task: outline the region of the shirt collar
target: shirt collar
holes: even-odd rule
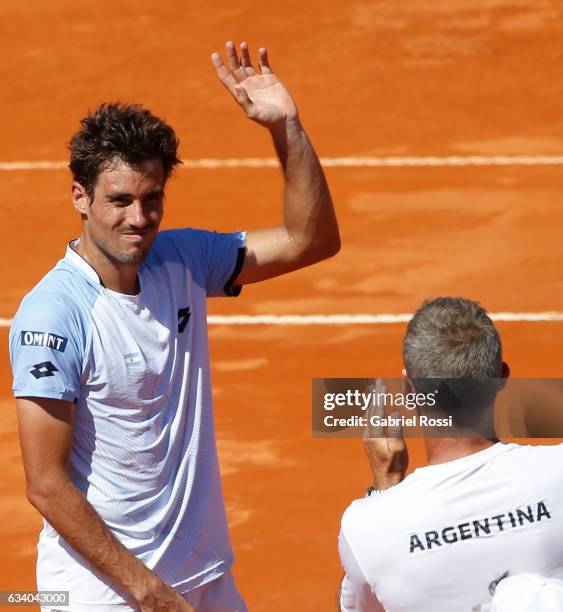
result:
[[[487,448],[457,459],[437,464],[428,465],[418,468],[411,473],[410,477],[418,477],[430,474],[436,475],[454,473],[472,468],[483,464],[492,459],[496,456],[516,446],[516,444],[500,441]]]
[[[91,265],[75,250],[78,246],[80,242],[80,239],[76,239],[68,243],[65,255],[65,259],[80,270],[83,273],[97,284],[103,286],[100,277]]]

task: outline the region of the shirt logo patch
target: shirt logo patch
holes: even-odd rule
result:
[[[48,332],[30,331],[25,331],[21,331],[21,346],[41,346],[63,352],[65,351],[68,342],[67,338]]]
[[[130,353],[128,354],[124,354],[124,358],[126,367],[129,368],[133,367],[137,367],[141,365],[143,360],[140,353]]]
[[[189,306],[185,308],[180,308],[178,311],[178,333],[183,333],[185,330],[189,320],[191,316],[191,311]]]
[[[54,373],[59,371],[50,361],[46,361],[34,365],[32,370],[29,372],[37,379],[54,376]]]

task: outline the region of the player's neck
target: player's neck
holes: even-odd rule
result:
[[[109,258],[101,251],[93,245],[82,235],[75,250],[89,263],[99,276],[103,286],[118,293],[133,295],[139,293],[138,272],[139,264],[125,264],[113,261]]]
[[[495,438],[469,438],[425,438],[428,459],[427,464],[430,465],[444,463],[465,457],[486,449],[497,443],[499,440]]]

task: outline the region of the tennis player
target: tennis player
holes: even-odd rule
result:
[[[197,610],[203,612],[247,610],[230,572],[233,556],[230,547],[215,445],[208,354],[206,297],[239,295],[242,286],[283,274],[328,258],[339,250],[339,234],[329,191],[319,161],[301,124],[294,101],[270,67],[266,49],[259,49],[257,69],[252,66],[247,44],[226,43],[227,67],[217,52],[211,58],[220,80],[248,117],[268,129],[281,164],[284,182],[283,222],[278,227],[226,234],[190,229],[160,231],[167,181],[180,161],[177,155],[178,141],[171,127],[139,105],[105,104],[82,120],[81,129],[71,139],[72,203],[82,219],[81,237],[69,243],[65,255],[22,301],[10,331],[10,348],[28,498],[45,519],[38,543],[37,584],[40,590],[69,591],[71,612]]]

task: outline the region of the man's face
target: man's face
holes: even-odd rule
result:
[[[164,188],[164,172],[161,160],[157,158],[142,162],[132,167],[122,160],[117,159],[99,174],[94,191],[94,198],[90,203],[87,214],[88,220],[84,230],[88,234],[89,242],[113,262],[128,265],[140,264],[146,256],[157,234],[163,214]]]

